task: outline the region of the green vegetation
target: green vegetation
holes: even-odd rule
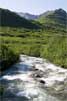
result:
[[[16,62],[15,59],[17,60],[17,56],[19,56],[16,54],[23,54],[33,56],[45,58],[51,62],[57,65],[59,65],[65,68],[67,68],[67,36],[66,23],[67,25],[66,19],[66,15],[67,13],[64,11],[60,9],[58,10],[57,10],[48,14],[47,17],[44,15],[40,16],[36,21],[29,21],[33,23],[32,28],[31,27],[27,28],[29,27],[25,27],[28,26],[26,22],[25,21],[25,26],[24,26],[22,25],[21,27],[11,26],[8,25],[8,26],[5,25],[0,27],[1,31],[0,32],[0,37],[1,35],[0,40],[1,42],[0,43],[2,43],[2,48],[4,48],[0,50],[0,53],[3,55],[0,55],[2,60],[6,59],[7,61],[11,61],[10,63]],[[37,26],[38,26],[38,28],[34,28],[34,24]],[[6,53],[6,57],[5,59],[5,55]],[[60,17],[57,16],[61,15],[60,16]],[[7,62],[6,62],[7,64],[9,63]],[[61,16],[61,20],[60,18]]]
[[[1,43],[0,56],[0,61],[1,59],[0,63],[1,65],[0,70],[1,72],[7,69],[8,67],[9,69],[9,65],[10,66],[19,60],[19,55],[15,53],[13,53],[15,52],[11,50],[13,49],[8,48],[6,45],[2,44]]]

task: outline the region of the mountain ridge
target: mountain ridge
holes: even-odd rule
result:
[[[56,13],[54,12],[60,11],[58,12],[62,11],[66,13],[67,13],[66,11],[61,8],[54,10],[48,10],[38,15],[27,13],[19,12],[15,12],[22,17],[27,18],[25,19],[33,20],[37,19],[42,16],[47,16],[51,14],[52,13]],[[32,18],[29,18],[30,17]]]

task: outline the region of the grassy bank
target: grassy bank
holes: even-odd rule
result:
[[[14,51],[10,48],[3,44],[1,44],[0,55],[0,70],[1,74],[4,70],[8,69],[8,68],[19,60],[19,56],[16,52],[15,54]]]

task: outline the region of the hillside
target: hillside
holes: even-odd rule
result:
[[[66,25],[67,23],[67,15],[66,11],[65,11],[62,9],[57,9],[54,11],[48,11],[42,14],[38,17],[38,21],[40,21],[40,23],[48,23],[49,21],[49,23],[62,24]]]
[[[0,33],[1,37],[0,37],[2,45],[4,45],[10,49],[16,54],[23,54],[33,56],[45,58],[51,62],[57,65],[59,65],[64,68],[67,68],[67,31],[66,27],[67,23],[67,16],[66,18],[67,14],[66,11],[65,11],[61,9],[57,9],[57,10],[42,14],[43,15],[40,15],[38,19],[34,21],[29,21],[25,19],[20,17],[14,13],[7,10],[5,10],[6,15],[7,15],[9,16],[7,16],[3,18],[3,15],[4,16],[1,12],[2,17],[1,15],[1,19],[5,19],[6,17],[6,22],[5,20],[3,21],[7,23],[4,23],[2,21],[2,26],[0,28],[1,29]],[[21,19],[20,21],[19,18],[17,22],[17,26],[13,26],[16,25],[13,23],[17,20],[15,16],[19,17]],[[40,29],[36,30],[33,30],[34,27],[34,29],[38,28],[35,26],[40,26]],[[11,20],[13,16],[14,20],[12,22]],[[22,22],[21,26],[20,28],[20,24]],[[11,13],[13,15],[10,16]],[[9,15],[8,13],[8,12],[10,13]],[[32,23],[32,27],[31,25]]]
[[[66,31],[67,19],[67,15],[66,11],[65,11],[62,9],[57,9],[54,11],[48,11],[40,15],[38,19],[36,20],[38,21],[42,24],[45,29],[45,27],[50,29],[53,28],[51,29],[56,29],[57,30],[58,29],[64,31]]]
[[[8,10],[0,8],[0,12],[1,22],[1,26],[5,26],[16,27],[20,27],[32,29],[37,29],[38,28],[37,24],[34,24],[34,22],[29,21],[24,18],[19,16],[19,15],[14,12],[12,12]]]

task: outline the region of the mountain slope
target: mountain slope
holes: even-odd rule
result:
[[[1,26],[5,26],[16,27],[21,27],[34,29],[35,27],[35,29],[39,27],[38,26],[32,22],[27,20],[26,19],[21,17],[15,13],[5,9],[1,9],[0,7],[0,12],[1,22]]]
[[[67,12],[62,9],[57,9],[53,11],[49,11],[45,13],[41,14],[37,20],[42,26],[42,29],[47,33],[49,33],[49,35],[53,35],[53,34],[57,35],[55,34],[64,35],[62,34],[67,35]]]
[[[58,9],[54,11],[49,11],[40,15],[38,19],[38,22],[39,20],[42,24],[43,23],[47,22],[51,20],[55,22],[55,23],[66,24],[67,24],[67,15],[66,11],[65,11],[62,9]]]

